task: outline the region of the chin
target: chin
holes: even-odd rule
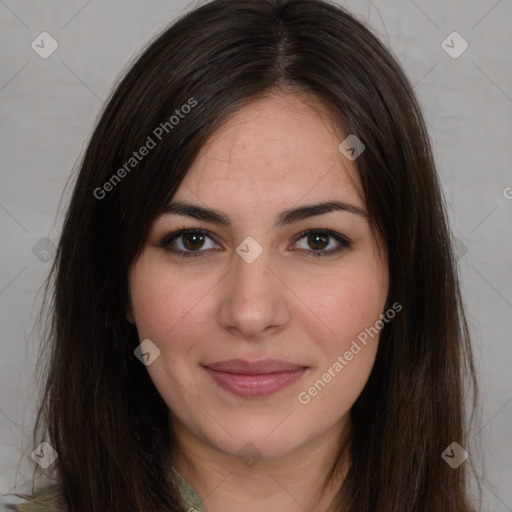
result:
[[[315,436],[311,433],[304,431],[304,424],[300,430],[293,422],[285,426],[286,420],[281,419],[271,422],[267,421],[263,423],[243,421],[243,424],[230,425],[225,427],[234,437],[229,436],[224,430],[215,432],[203,432],[207,442],[218,450],[228,455],[235,456],[242,459],[271,459],[284,457],[294,452],[312,440]]]

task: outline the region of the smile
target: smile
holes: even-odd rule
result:
[[[252,362],[239,359],[233,359],[203,365],[204,370],[209,374],[219,387],[234,394],[244,397],[256,397],[270,395],[290,385],[304,375],[308,368],[303,366],[288,362],[270,359]]]

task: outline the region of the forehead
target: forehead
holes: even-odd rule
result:
[[[337,148],[346,135],[332,119],[325,107],[313,97],[306,97],[293,94],[276,93],[250,103],[236,112],[227,122],[210,137],[189,170],[176,195],[176,199],[186,198],[192,193],[205,203],[232,200],[237,196],[249,196],[266,204],[276,202],[276,209],[286,204],[290,206],[296,203],[303,197],[308,200],[335,198],[346,200],[363,207],[356,165],[344,157]]]

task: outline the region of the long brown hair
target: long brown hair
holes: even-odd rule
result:
[[[465,401],[470,385],[476,393],[471,350],[443,199],[423,118],[412,89],[397,61],[365,26],[340,7],[322,0],[213,0],[191,11],[158,36],[132,65],[107,102],[84,155],[68,209],[52,273],[51,330],[43,345],[47,355],[46,382],[34,433],[34,445],[46,439],[59,455],[52,467],[72,512],[182,511],[178,495],[169,477],[173,443],[168,422],[168,409],[133,350],[140,344],[135,327],[125,318],[129,298],[127,269],[144,245],[151,223],[173,196],[207,138],[244,104],[278,89],[309,93],[324,103],[346,133],[355,134],[366,146],[356,162],[372,227],[388,251],[390,282],[388,305],[398,302],[404,310],[382,329],[375,365],[366,386],[351,410],[350,469],[332,510],[355,512],[466,512],[472,510],[467,495],[468,463],[452,469],[440,455],[454,441],[466,447]],[[143,158],[132,161],[134,151],[149,143],[149,136],[155,144]]]

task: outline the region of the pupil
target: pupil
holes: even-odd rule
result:
[[[188,250],[192,250],[201,248],[204,242],[204,236],[200,233],[186,233],[183,238],[183,244]]]
[[[308,238],[308,242],[311,248],[316,249],[321,249],[326,248],[324,247],[328,245],[328,238],[326,235],[320,234],[311,234]]]

